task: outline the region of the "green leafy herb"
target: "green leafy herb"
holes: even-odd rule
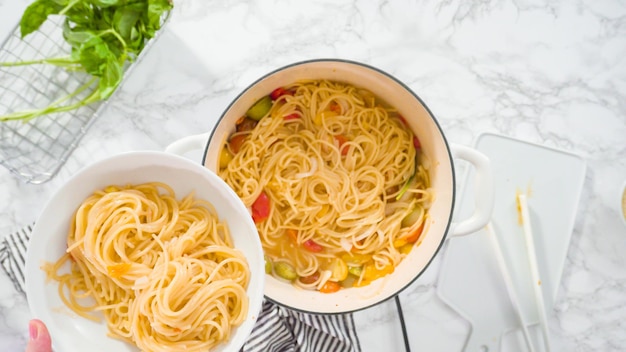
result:
[[[49,15],[58,14],[64,7],[51,0],[37,0],[27,7],[20,21],[20,30],[22,38],[35,31],[45,22]]]
[[[20,23],[20,31],[22,38],[40,29],[43,23],[52,15],[64,16],[63,34],[64,40],[72,46],[69,56],[17,62],[0,63],[0,66],[16,66],[46,64],[59,66],[69,71],[83,71],[95,77],[67,96],[52,103],[47,107],[37,110],[14,112],[0,117],[0,121],[15,120],[27,120],[47,114],[72,110],[91,103],[109,98],[117,88],[123,79],[124,65],[135,60],[147,44],[161,27],[163,16],[173,8],[172,0],[35,0],[23,13]],[[91,87],[94,92],[77,102],[70,104],[65,103]]]

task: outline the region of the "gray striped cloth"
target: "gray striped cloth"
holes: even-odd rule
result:
[[[352,314],[326,315],[316,315],[297,312],[280,306],[266,300],[263,304],[262,310],[250,336],[242,349],[245,352],[311,352],[326,351],[349,352],[360,352],[361,350]],[[0,243],[0,264],[19,292],[24,295],[26,250],[32,226],[28,226],[7,236]]]

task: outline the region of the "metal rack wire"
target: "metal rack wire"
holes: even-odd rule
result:
[[[28,183],[39,184],[47,181],[54,177],[73,151],[94,120],[111,99],[90,104],[71,111],[40,116],[28,121],[0,121],[0,163],[19,178]],[[71,72],[56,66],[43,64],[22,66],[0,66],[0,115],[20,111],[40,109],[69,94],[89,81],[92,77],[82,72]],[[63,18],[54,16],[47,19],[39,30],[21,39],[19,24],[0,46],[0,63],[13,62],[65,56],[69,55],[71,48],[64,40],[62,32]],[[94,91],[90,87],[63,103],[71,104],[81,100]],[[125,76],[134,67],[157,38],[155,37],[146,46],[135,62],[125,67]],[[169,13],[162,20],[163,26],[168,21]]]

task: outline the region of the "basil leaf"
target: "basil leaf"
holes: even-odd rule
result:
[[[76,3],[65,13],[66,21],[73,23],[76,26],[83,26],[90,29],[97,28],[95,25],[97,22],[98,15],[96,15],[97,8],[92,7],[89,3],[81,2],[80,3]]]
[[[161,18],[165,13],[173,8],[173,4],[168,0],[148,0],[148,9],[147,14],[146,29],[152,30],[151,36],[154,36],[154,32],[158,30],[161,26]]]
[[[27,7],[20,21],[20,25],[21,37],[23,38],[29,34],[39,29],[46,20],[49,15],[59,13],[63,7],[58,5],[50,0],[37,0]]]
[[[143,32],[139,30],[135,27],[133,27],[131,31],[130,43],[129,44],[129,49],[131,49],[137,54],[143,49],[144,45],[144,39]]]
[[[109,55],[106,61],[99,84],[100,98],[104,100],[108,98],[115,90],[120,83],[122,79],[123,75],[123,70],[122,65],[118,59],[112,55]]]
[[[113,17],[113,27],[121,36],[126,42],[130,41],[132,30],[137,23],[142,13],[145,12],[146,7],[144,3],[136,3],[117,8]]]
[[[101,76],[108,57],[111,53],[106,43],[103,42],[101,38],[98,37],[89,44],[79,48],[79,54],[81,65],[84,67],[85,71],[95,76]]]
[[[63,27],[63,37],[68,43],[74,47],[88,47],[96,44],[101,39],[92,31],[83,29],[79,27],[73,30],[72,30],[67,22]]]

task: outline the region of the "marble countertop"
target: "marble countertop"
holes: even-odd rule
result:
[[[587,163],[587,174],[555,306],[549,314],[549,327],[555,351],[624,351],[626,344],[626,229],[618,210],[619,191],[626,179],[626,3],[612,0],[412,1],[282,1],[218,1],[189,0],[177,2],[171,20],[160,38],[124,83],[119,92],[89,130],[55,179],[40,185],[25,184],[5,169],[0,169],[0,237],[35,221],[46,200],[70,175],[91,162],[121,152],[135,150],[160,150],[181,137],[210,130],[225,107],[244,87],[268,71],[296,61],[321,57],[350,59],[373,65],[397,77],[420,95],[438,119],[449,141],[470,146],[481,133],[493,132],[579,154]],[[438,257],[423,276],[401,294],[412,350],[461,351],[470,329],[466,321],[437,296],[437,281],[440,265]],[[354,314],[363,351],[403,351],[402,336],[395,305],[392,300]],[[27,322],[31,317],[25,299],[15,292],[7,276],[0,271],[0,345],[4,351],[23,351],[27,337]],[[30,0],[0,0],[0,37],[5,37]]]

